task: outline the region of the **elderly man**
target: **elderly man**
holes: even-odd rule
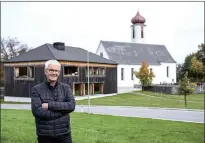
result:
[[[32,88],[31,100],[32,112],[32,113],[35,118],[36,127],[36,131],[38,143],[72,143],[71,131],[70,122],[70,118],[69,113],[73,112],[75,109],[75,105],[76,105],[70,86],[59,81],[58,80],[59,74],[60,76],[61,66],[59,62],[55,60],[50,60],[45,63],[45,73],[46,79],[44,82],[37,85]]]

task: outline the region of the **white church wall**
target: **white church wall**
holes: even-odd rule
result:
[[[176,63],[162,63],[162,64],[158,66],[154,65],[150,65],[149,68],[151,68],[155,75],[155,78],[153,78],[153,84],[168,83],[175,83],[176,81]],[[118,65],[118,87],[134,87],[134,84],[140,84],[139,79],[136,78],[134,74],[133,79],[132,81],[131,77],[131,69],[134,68],[134,71],[139,71],[141,65]],[[124,76],[123,81],[121,78],[121,68],[124,68]],[[167,67],[169,67],[169,75],[167,78]]]
[[[100,55],[101,51],[103,53],[103,57],[109,59],[107,53],[104,48],[102,44],[103,43],[100,43],[98,48],[96,52],[97,55]]]
[[[160,73],[156,75],[158,75],[160,80],[159,79],[158,82],[160,81],[162,84],[163,82],[170,83],[176,83],[176,63],[161,63],[161,65],[159,71],[156,72]],[[167,66],[169,68],[168,77],[167,74]]]

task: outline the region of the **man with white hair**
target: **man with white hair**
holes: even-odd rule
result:
[[[59,81],[58,80],[61,70],[61,65],[58,61],[54,60],[50,60],[45,63],[45,68],[44,72],[46,77],[46,79],[44,82],[37,85],[32,88],[31,101],[31,103],[32,113],[35,118],[36,130],[36,132],[38,143],[72,143],[71,131],[70,122],[70,117],[69,113],[73,112],[75,109],[75,105],[76,105],[70,86]]]

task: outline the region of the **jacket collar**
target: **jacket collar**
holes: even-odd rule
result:
[[[57,80],[55,85],[54,88],[46,78],[44,82],[49,88],[50,89],[54,89],[58,86],[59,82],[59,80]]]

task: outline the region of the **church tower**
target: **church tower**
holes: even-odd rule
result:
[[[146,20],[145,19],[144,17],[140,15],[139,11],[139,9],[137,13],[131,20],[132,24],[133,24],[131,27],[131,42],[136,43],[145,43],[145,35],[146,37],[144,30],[144,29],[146,25],[144,24]]]

